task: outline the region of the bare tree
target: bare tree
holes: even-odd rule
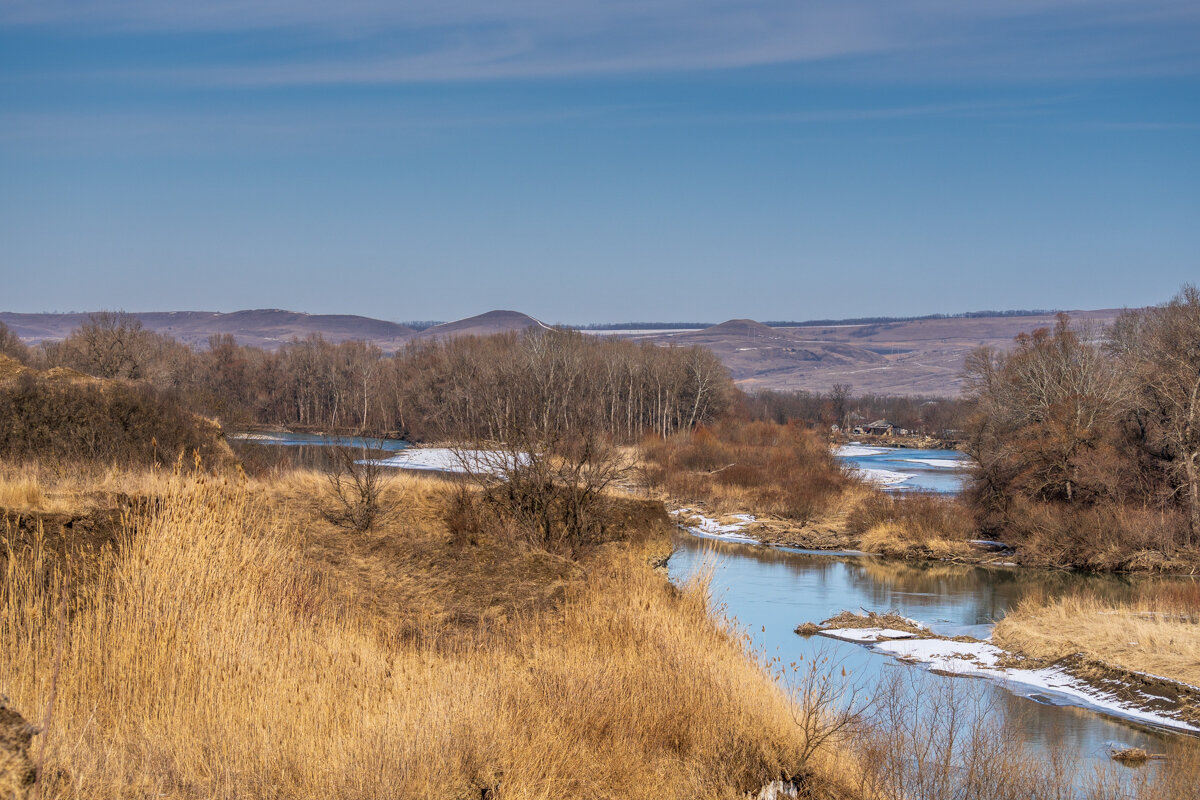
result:
[[[793,716],[803,735],[802,763],[806,765],[815,754],[825,748],[845,741],[859,733],[866,714],[870,708],[870,697],[863,684],[849,677],[843,664],[822,648],[803,664],[793,666],[793,679],[783,675],[797,701]]]
[[[100,311],[89,315],[84,323],[64,341],[62,351],[70,365],[97,377],[115,379],[139,379],[145,377],[145,371],[154,354],[156,336],[145,329],[138,318],[123,311]]]
[[[1174,491],[1181,496],[1188,511],[1191,544],[1200,544],[1200,289],[1188,284],[1171,302],[1158,307],[1126,313],[1115,328],[1112,346],[1128,367],[1126,374],[1135,399],[1134,412],[1147,445],[1174,477]]]
[[[630,457],[615,444],[606,428],[600,393],[593,392],[587,384],[596,377],[582,354],[587,344],[580,335],[556,331],[542,331],[525,335],[504,360],[492,364],[489,370],[475,372],[459,402],[450,406],[449,424],[460,430],[474,418],[474,433],[453,449],[463,470],[484,487],[487,496],[501,512],[511,516],[538,544],[552,550],[573,549],[603,534],[603,515],[599,513],[607,489],[627,474],[632,465]]]
[[[28,349],[17,335],[10,330],[4,323],[0,322],[0,355],[10,357],[18,361],[23,363],[28,360]]]
[[[830,393],[830,399],[836,424],[843,430],[847,427],[847,416],[849,409],[849,399],[851,395],[852,389],[851,385],[842,383],[835,383]]]
[[[994,471],[986,480],[1017,481],[1026,493],[1042,499],[1074,500],[1080,488],[1083,462],[1102,446],[1119,417],[1126,387],[1115,362],[1098,347],[1099,332],[1086,326],[1073,327],[1066,315],[1061,315],[1055,328],[1020,335],[1015,351],[1003,355],[982,348],[967,359],[965,369],[967,394],[976,406],[976,421],[968,448],[983,472]]]

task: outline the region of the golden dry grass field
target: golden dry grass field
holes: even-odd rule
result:
[[[1134,601],[1117,603],[1089,595],[1071,595],[1052,602],[1028,601],[997,623],[993,637],[998,645],[1037,658],[1056,660],[1077,654],[1121,668],[1163,677],[1200,687],[1200,586],[1199,582],[1193,585],[1146,585]]]
[[[826,750],[804,763],[805,738],[796,706],[736,636],[712,617],[703,584],[677,590],[647,565],[665,546],[664,531],[618,537],[574,561],[484,532],[473,542],[452,538],[444,519],[455,486],[432,478],[404,476],[388,487],[400,512],[380,530],[359,535],[333,527],[320,514],[321,477],[297,472],[272,482],[141,473],[62,483],[7,475],[0,494],[8,510],[0,588],[0,688],[32,723],[48,724],[29,754],[41,767],[41,798],[468,798],[607,798],[740,797],[769,781],[807,770],[819,796],[835,796],[853,762]],[[106,529],[96,522],[86,545],[68,546],[72,527],[112,493],[134,499],[133,510]],[[80,514],[50,514],[74,502]]]

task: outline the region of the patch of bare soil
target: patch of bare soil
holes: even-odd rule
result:
[[[32,737],[38,733],[38,728],[28,723],[22,715],[8,705],[8,698],[0,693],[0,796],[7,798],[23,798],[36,779],[36,771],[28,753]]]
[[[61,559],[72,558],[85,552],[96,553],[107,547],[116,546],[122,526],[122,509],[116,506],[70,512],[23,512],[19,514],[0,507],[0,515],[4,520],[4,530],[0,532],[6,547],[0,547],[0,564],[7,562],[7,548],[18,550],[39,545],[45,552]]]
[[[848,550],[857,548],[857,540],[847,532],[844,518],[832,516],[799,524],[795,521],[778,518],[760,518],[746,528],[743,532],[765,544],[816,550]]]
[[[1140,708],[1195,725],[1200,726],[1200,688],[1165,678],[1112,666],[1103,662],[1086,659],[1079,654],[1061,660],[1055,664],[1073,676],[1106,693]]]

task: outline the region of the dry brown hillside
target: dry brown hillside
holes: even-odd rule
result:
[[[964,356],[979,345],[1010,349],[1017,334],[1055,325],[1054,314],[1037,315],[931,319],[888,323],[804,326],[798,327],[770,327],[748,320],[734,320],[698,331],[638,333],[633,337],[663,344],[702,344],[717,353],[743,389],[828,391],[837,383],[852,385],[854,392],[902,395],[956,395],[960,388]],[[1088,319],[1104,325],[1113,322],[1120,310],[1069,311],[1073,319]]]

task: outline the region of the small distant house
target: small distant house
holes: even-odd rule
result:
[[[897,425],[886,420],[878,420],[869,424],[861,426],[863,433],[871,435],[882,436],[890,436],[898,431]]]

